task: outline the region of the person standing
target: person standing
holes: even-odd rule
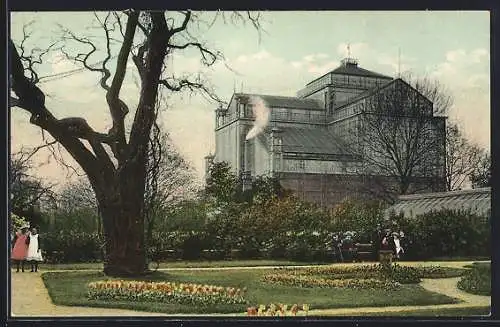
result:
[[[385,234],[382,239],[381,242],[381,250],[389,250],[391,248],[390,239],[390,232],[386,230]]]
[[[20,266],[21,265],[22,272],[24,272],[25,262],[26,257],[27,257],[29,237],[28,234],[28,229],[29,228],[25,227],[18,231],[15,235],[12,241],[13,246],[11,254],[11,259],[15,262],[16,266],[16,272],[19,272]]]
[[[400,259],[402,254],[404,254],[404,248],[402,247],[400,237],[399,239],[400,234],[396,233],[394,233],[393,236],[393,240],[395,248],[395,255],[397,259]]]
[[[342,245],[342,239],[340,235],[341,234],[335,234],[333,238],[333,250],[335,254],[335,258],[337,262],[343,262]]]
[[[43,261],[43,259],[41,253],[40,242],[40,238],[36,228],[33,228],[30,235],[29,236],[29,244],[26,259],[26,261],[29,261],[31,265],[31,272],[37,272],[38,270],[38,266],[39,262]]]

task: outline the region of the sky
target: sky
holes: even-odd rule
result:
[[[200,25],[192,26],[191,32],[209,46],[223,53],[225,59],[208,68],[203,66],[197,51],[175,52],[167,61],[168,70],[177,76],[202,72],[220,98],[229,102],[233,91],[288,96],[292,96],[310,81],[339,66],[340,60],[347,56],[348,43],[351,56],[359,60],[360,67],[394,77],[398,72],[430,77],[439,81],[453,97],[454,103],[448,115],[450,121],[458,123],[470,140],[489,150],[490,145],[490,20],[488,12],[432,11],[406,12],[293,11],[273,12],[262,12],[263,32],[259,34],[250,24],[234,24],[219,17],[210,28]],[[161,124],[168,130],[175,145],[197,171],[196,177],[201,181],[204,173],[204,157],[215,150],[215,111],[217,104],[200,95],[186,93],[167,96],[168,106],[162,109]],[[99,74],[84,71],[62,78],[48,78],[38,86],[47,94],[47,107],[58,117],[83,116],[97,131],[107,131],[112,123],[102,90],[98,86]],[[94,13],[86,12],[32,12],[28,13],[11,13],[11,35],[16,44],[22,40],[23,26],[32,22],[25,30],[33,32],[26,44],[27,49],[46,46],[61,35],[61,25],[78,35],[86,35],[102,46],[102,31],[90,28],[96,24]],[[17,107],[11,110],[11,151],[42,145],[42,134],[39,128],[29,124],[29,115]],[[37,174],[61,185],[69,179],[67,170],[62,168],[43,150],[36,154]],[[40,76],[64,73],[82,67],[64,58],[58,51],[49,54],[38,70]],[[136,69],[130,61],[121,95],[132,110],[137,104],[138,93]],[[210,22],[215,13],[200,13],[199,18]],[[68,43],[67,48],[75,54],[81,47]],[[99,50],[90,62],[96,62],[103,59]],[[134,109],[128,116],[129,124],[133,118]],[[69,156],[62,154],[70,162]],[[177,22],[179,17],[173,14]]]

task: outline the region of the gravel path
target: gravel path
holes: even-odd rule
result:
[[[171,314],[165,314],[119,309],[62,306],[53,304],[40,276],[40,272],[36,273],[17,273],[12,270],[12,284],[11,303],[12,315],[16,317],[27,316],[31,317],[80,316],[176,316]],[[476,306],[490,306],[491,300],[489,296],[472,295],[457,289],[456,284],[459,278],[448,278],[446,279],[424,279],[421,284],[427,290],[444,294],[461,300],[461,303],[453,304],[422,306],[403,306],[356,308],[350,308],[311,310],[309,315],[353,315],[362,312],[366,314],[387,311],[401,311],[427,309],[454,308]],[[184,270],[188,269],[207,270],[227,270],[242,269],[242,267],[224,267],[222,268],[169,268],[159,270]],[[440,262],[439,266],[460,267],[471,262]],[[245,267],[245,269],[267,269],[275,267]],[[429,265],[438,263],[408,263],[404,264],[424,264]],[[231,314],[237,316],[242,314]]]

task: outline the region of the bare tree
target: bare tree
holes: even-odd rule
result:
[[[182,156],[173,144],[168,133],[162,132],[159,126],[155,125],[152,131],[152,135],[149,146],[147,165],[145,201],[145,211],[146,245],[152,239],[153,231],[158,219],[165,219],[166,211],[181,201],[188,199],[196,194],[196,188],[194,182],[194,170]]]
[[[491,174],[491,155],[486,152],[482,152],[481,159],[479,163],[475,168],[473,172],[469,176],[473,188],[492,187]]]
[[[47,208],[55,206],[56,200],[54,188],[57,184],[46,181],[32,174],[33,164],[31,159],[34,154],[45,146],[41,146],[34,149],[22,149],[15,153],[11,154],[10,159],[9,175],[10,197],[10,207],[12,212],[18,216],[27,218],[32,224],[39,224],[41,219],[39,209],[43,204]]]
[[[95,195],[89,182],[85,177],[81,177],[76,180],[66,184],[58,193],[58,207],[63,210],[70,211],[74,209],[83,208],[95,210],[97,214],[97,201]]]
[[[26,71],[34,73],[33,57],[23,56],[22,47],[16,47],[13,41],[9,42],[11,58],[11,87],[16,96],[12,103],[31,114],[30,122],[48,132],[75,160],[86,174],[95,193],[103,223],[105,243],[104,273],[113,276],[141,275],[146,271],[146,259],[144,241],[145,190],[146,184],[148,146],[153,125],[156,119],[155,108],[159,89],[169,92],[200,91],[213,99],[219,100],[201,75],[191,76],[174,76],[169,70],[166,58],[176,52],[187,50],[197,50],[203,64],[209,66],[224,58],[221,53],[210,49],[190,33],[190,28],[203,21],[200,15],[188,10],[174,13],[166,12],[128,10],[123,13],[109,13],[102,17],[96,14],[96,19],[103,33],[104,50],[97,51],[99,45],[91,38],[65,30],[63,43],[74,42],[80,46],[71,49],[88,48],[74,55],[65,47],[60,48],[67,58],[71,58],[90,71],[100,74],[100,86],[105,92],[105,97],[112,120],[112,128],[107,132],[97,132],[81,117],[56,118],[45,104],[45,95],[36,84],[38,79],[26,76]],[[131,110],[120,95],[128,67],[127,63],[130,56],[140,78],[140,90],[130,133],[126,132],[125,118]],[[252,13],[248,13],[248,18],[255,26],[259,28],[259,17]],[[97,64],[90,63],[93,57],[104,52],[104,58]],[[237,20],[248,19],[239,12],[230,16]],[[114,56],[114,44],[118,44],[118,55]],[[112,60],[116,64],[111,68]]]
[[[467,140],[457,124],[448,124],[446,131],[446,187],[447,191],[459,190],[475,171],[480,167],[484,152],[481,148]]]
[[[445,117],[442,117],[447,111],[451,104],[451,99],[439,84],[428,79],[396,79],[368,95],[364,100],[361,118],[356,123],[356,141],[362,146],[357,148],[361,153],[363,160],[362,174],[367,177],[366,185],[370,192],[389,201],[393,201],[395,196],[424,190],[429,191],[438,191],[444,189],[445,123]]]

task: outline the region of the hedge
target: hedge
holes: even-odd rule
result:
[[[377,230],[396,225],[406,234],[401,243],[406,251],[403,260],[423,260],[447,256],[471,256],[490,257],[490,229],[489,220],[466,211],[440,210],[421,215],[411,219],[406,219],[400,215],[392,215],[389,220],[385,219],[383,207],[374,203],[360,204],[348,201],[334,210],[328,212],[311,204],[305,204],[292,198],[273,199],[264,204],[245,206],[240,204],[214,210],[198,231],[154,231],[151,240],[147,241],[148,255],[152,260],[159,261],[174,259],[197,260],[243,259],[260,258],[293,260],[297,261],[330,262],[335,260],[334,253],[333,235],[343,233],[344,237],[343,257],[347,261],[351,260],[353,254],[349,249],[357,242],[367,243],[373,242],[374,252],[378,247]],[[77,262],[101,260],[102,238],[96,233],[65,231],[43,233],[43,248],[49,261],[58,262]]]

